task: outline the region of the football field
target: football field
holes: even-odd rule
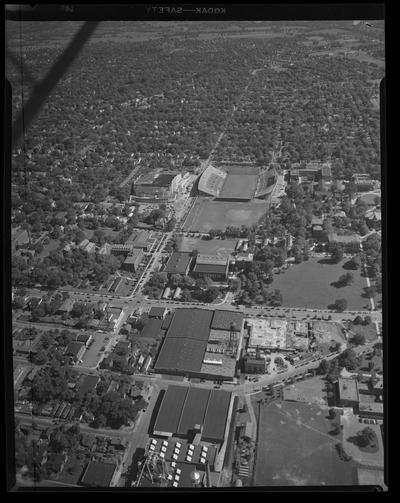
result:
[[[241,227],[242,225],[249,226],[257,223],[260,218],[264,216],[268,208],[268,201],[260,200],[255,200],[242,202],[236,201],[217,201],[199,197],[190,212],[183,227],[185,231],[200,232],[207,233],[210,229],[225,230],[227,226]]]

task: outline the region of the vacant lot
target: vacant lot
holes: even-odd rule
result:
[[[365,278],[362,278],[359,271],[351,271],[354,276],[354,283],[348,286],[338,288],[330,284],[337,281],[340,276],[347,272],[342,266],[346,260],[338,264],[332,264],[322,263],[316,258],[311,258],[303,263],[293,265],[285,272],[275,276],[272,287],[280,290],[283,297],[283,306],[293,307],[316,308],[326,309],[329,304],[334,303],[335,299],[343,298],[347,300],[349,310],[361,310],[369,307],[369,303],[368,299],[362,297],[363,289],[367,285]]]
[[[226,201],[216,201],[199,198],[189,214],[184,226],[184,229],[188,231],[207,232],[211,229],[225,230],[229,226],[240,227],[241,225],[250,226],[258,222],[260,218],[264,215],[268,207],[265,201],[236,202]]]
[[[315,405],[283,402],[261,406],[260,426],[255,477],[255,484],[268,486],[317,485],[357,485],[356,466],[352,461],[347,462],[340,460],[335,446],[341,439],[339,434],[335,436],[328,433],[332,430],[332,422],[327,419],[327,411]]]

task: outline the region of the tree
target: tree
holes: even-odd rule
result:
[[[367,447],[376,443],[376,435],[374,431],[369,427],[367,427],[362,430],[357,432],[355,443],[360,447]]]
[[[352,337],[351,342],[356,345],[361,345],[365,344],[366,339],[364,334],[358,333]]]
[[[321,360],[321,361],[317,370],[317,373],[323,375],[327,374],[329,370],[329,364],[327,360],[325,359]]]
[[[334,304],[334,309],[338,312],[342,312],[346,310],[348,306],[347,300],[345,299],[337,299]]]
[[[341,285],[346,286],[354,282],[354,276],[352,273],[348,272],[340,276],[337,283]]]
[[[353,349],[346,349],[344,352],[339,355],[338,360],[339,364],[342,368],[346,368],[346,370],[351,371],[356,369],[358,365],[356,354]]]
[[[341,261],[343,257],[344,253],[344,250],[342,246],[338,245],[332,250],[331,254],[331,258],[333,262],[337,263]]]

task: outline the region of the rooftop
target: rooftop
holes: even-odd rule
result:
[[[67,347],[65,351],[65,354],[73,356],[77,356],[82,348],[84,347],[84,344],[81,342],[71,342]]]
[[[196,258],[196,265],[202,264],[223,265],[225,266],[227,263],[229,258],[218,255],[199,254]]]
[[[216,310],[214,313],[211,324],[211,329],[222,330],[231,330],[231,324],[234,324],[233,331],[240,331],[243,323],[243,314],[235,312],[223,310]]]
[[[184,252],[174,252],[169,259],[166,265],[164,272],[172,274],[186,274],[190,265],[192,258],[190,253]]]
[[[209,263],[207,264],[196,264],[193,270],[196,273],[200,273],[219,274],[225,274],[226,272],[227,266],[223,264],[215,264]]]
[[[165,316],[167,309],[164,307],[154,306],[150,309],[149,313],[149,317],[160,317],[160,318]]]
[[[359,400],[359,396],[358,385],[356,379],[339,378],[338,380],[339,392],[339,396],[341,400],[348,400],[358,402]]]
[[[189,388],[186,386],[169,386],[163,397],[159,411],[154,426],[154,432],[160,432],[180,435],[185,436],[197,425],[203,426],[202,437],[203,440],[222,443],[224,436],[225,429],[229,406],[231,398],[231,393],[221,390],[211,390],[204,388]]]
[[[116,463],[106,463],[94,461],[90,461],[87,467],[81,480],[81,484],[94,487],[109,487],[117,467]]]

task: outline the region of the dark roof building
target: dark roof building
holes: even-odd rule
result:
[[[167,437],[175,436],[189,439],[194,436],[198,428],[200,428],[201,434],[201,440],[214,443],[223,443],[231,398],[231,393],[221,390],[212,390],[200,388],[190,388],[183,386],[169,386],[163,397],[154,426],[154,434]]]
[[[243,314],[235,312],[223,310],[216,310],[214,313],[211,324],[211,329],[224,330],[231,331],[231,324],[234,324],[233,331],[240,331],[242,326],[243,320]]]
[[[109,487],[111,483],[117,468],[116,463],[106,463],[94,461],[91,461],[88,465],[81,480],[81,485],[89,486],[94,487]]]
[[[164,272],[171,274],[176,274],[187,275],[189,271],[190,266],[192,259],[191,254],[186,252],[174,252],[169,259],[166,265]]]
[[[165,307],[154,306],[150,309],[149,313],[149,317],[151,318],[155,318],[164,319],[168,311],[167,310]]]
[[[65,351],[65,354],[72,357],[77,360],[79,360],[82,356],[85,350],[85,345],[81,342],[71,342],[67,347]]]
[[[154,368],[157,372],[161,372],[179,374],[184,374],[197,373],[201,371],[204,356],[207,346],[207,341],[198,340],[180,337],[182,338],[166,338],[163,343]]]
[[[230,365],[233,361],[229,356],[222,363],[224,370],[230,369],[226,372],[221,372],[220,364],[204,366],[207,360],[206,355],[208,345],[211,334],[219,331],[211,328],[213,322],[215,327],[220,327],[219,332],[224,334],[223,338],[228,337],[231,323],[236,323],[235,331],[241,331],[243,316],[239,313],[233,313],[222,311],[215,313],[211,310],[199,309],[177,309],[173,315],[172,319],[167,327],[167,332],[159,352],[154,368],[155,372],[168,374],[187,375],[193,377],[199,377],[206,376],[210,378],[223,376],[224,379],[232,380],[234,374]]]
[[[188,431],[194,428],[195,425],[200,425],[204,423],[204,420],[210,393],[210,389],[202,389],[190,388],[187,394],[184,407],[180,419],[177,430],[177,433],[181,435],[187,435]]]
[[[154,434],[165,436],[172,436],[178,429],[179,422],[187,394],[188,388],[183,386],[169,386],[163,398],[154,426]]]
[[[174,315],[167,334],[167,338],[190,338],[204,341],[208,340],[210,326],[214,311],[201,309],[177,309]]]
[[[144,253],[142,249],[140,248],[135,248],[125,259],[122,265],[122,268],[127,271],[136,272],[139,267],[140,264],[144,257]]]
[[[223,257],[216,255],[209,255],[199,254],[196,259],[196,263],[193,270],[193,276],[198,277],[205,277],[207,276],[214,280],[223,281],[226,279],[228,271],[229,263],[229,257]]]
[[[338,378],[338,396],[340,405],[346,407],[354,407],[358,406],[360,400],[359,396],[359,392],[357,380],[352,378]]]
[[[204,426],[202,434],[202,440],[212,442],[218,442],[222,443],[224,438],[225,426],[228,414],[229,406],[231,398],[231,393],[221,390],[211,390],[210,396],[204,422]]]

